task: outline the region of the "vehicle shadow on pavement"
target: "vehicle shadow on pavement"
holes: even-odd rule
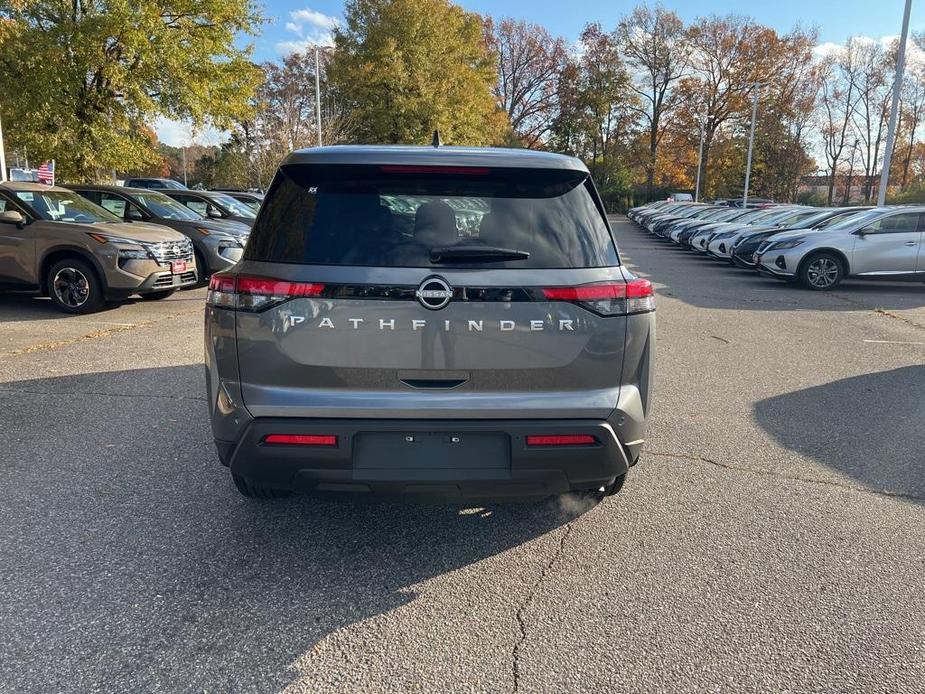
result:
[[[0,666],[0,682],[14,683],[16,691],[277,691],[297,677],[292,665],[328,634],[415,601],[415,585],[514,548],[559,528],[583,511],[553,502],[463,507],[459,506],[335,501],[304,496],[281,501],[252,501],[239,496],[213,450],[208,422],[202,364],[0,383],[5,446],[0,449],[0,485],[4,489],[0,552],[0,643],[7,654]]]
[[[861,375],[773,397],[756,403],[754,411],[758,424],[782,445],[799,454],[813,459],[852,479],[865,488],[906,497],[921,503],[925,500],[925,372],[925,366],[909,366],[886,371]]]
[[[628,265],[635,272],[639,272],[658,285],[656,294],[672,297],[696,307],[718,309],[781,310],[856,311],[860,308],[901,310],[925,307],[925,286],[920,282],[890,282],[847,280],[833,292],[815,292],[777,280],[760,276],[755,272],[683,248],[669,241],[656,238],[627,220],[612,220],[616,238],[622,253],[629,256]]]

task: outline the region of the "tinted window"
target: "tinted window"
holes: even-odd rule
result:
[[[441,267],[449,261],[456,267],[555,268],[603,267],[618,264],[615,246],[593,196],[587,174],[578,171],[474,168],[448,173],[425,167],[294,166],[282,169],[267,196],[244,255],[247,259],[295,263],[407,267]],[[432,250],[452,248],[505,249],[527,253],[528,257],[482,262],[439,259]]]

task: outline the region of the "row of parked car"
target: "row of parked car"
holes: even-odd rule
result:
[[[764,205],[742,209],[701,203],[660,201],[629,210],[628,217],[654,235],[692,250],[768,276],[796,283],[813,290],[829,290],[837,287],[845,277],[925,281],[925,205],[823,208],[794,205]]]
[[[129,179],[124,186],[87,184],[62,187],[30,182],[0,182],[0,289],[37,290],[50,297],[55,306],[68,313],[88,314],[133,295],[150,300],[164,299],[180,289],[202,286],[211,274],[230,267],[240,259],[263,197],[259,194],[241,191],[195,191],[169,179]]]

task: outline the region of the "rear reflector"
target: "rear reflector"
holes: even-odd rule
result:
[[[527,435],[526,440],[527,446],[564,446],[587,445],[593,445],[598,443],[597,439],[591,435]]]
[[[224,275],[216,272],[210,279],[207,302],[211,306],[247,311],[260,311],[293,298],[321,296],[326,286],[320,283],[298,282],[260,277]]]
[[[563,301],[579,304],[601,315],[608,316],[643,313],[655,310],[654,290],[650,281],[638,278],[625,282],[609,282],[567,287],[542,288],[543,296],[549,301]]]
[[[263,441],[265,444],[278,445],[319,446],[337,446],[337,436],[333,435],[306,435],[284,434],[271,434],[264,437]]]

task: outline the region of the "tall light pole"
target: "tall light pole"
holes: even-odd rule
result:
[[[762,85],[758,82],[753,85],[754,91],[749,139],[745,180],[743,196],[743,208],[747,208],[747,203],[749,187],[754,139],[759,92]]]
[[[700,119],[700,137],[698,153],[698,163],[697,167],[696,178],[694,202],[699,202],[699,196],[701,175],[702,163],[703,148],[705,133],[706,116]]]
[[[321,102],[320,91],[320,50],[317,43],[314,48],[315,68],[315,98],[317,141],[318,148],[322,146]]]
[[[904,61],[911,7],[911,0],[906,0],[905,4],[900,42],[898,48],[895,77],[893,86],[892,101],[888,130],[878,193],[877,207],[885,206],[885,199],[888,185],[899,104],[900,95],[904,70]]]
[[[0,119],[0,182],[6,181],[7,174],[4,144],[2,128],[2,119]]]

